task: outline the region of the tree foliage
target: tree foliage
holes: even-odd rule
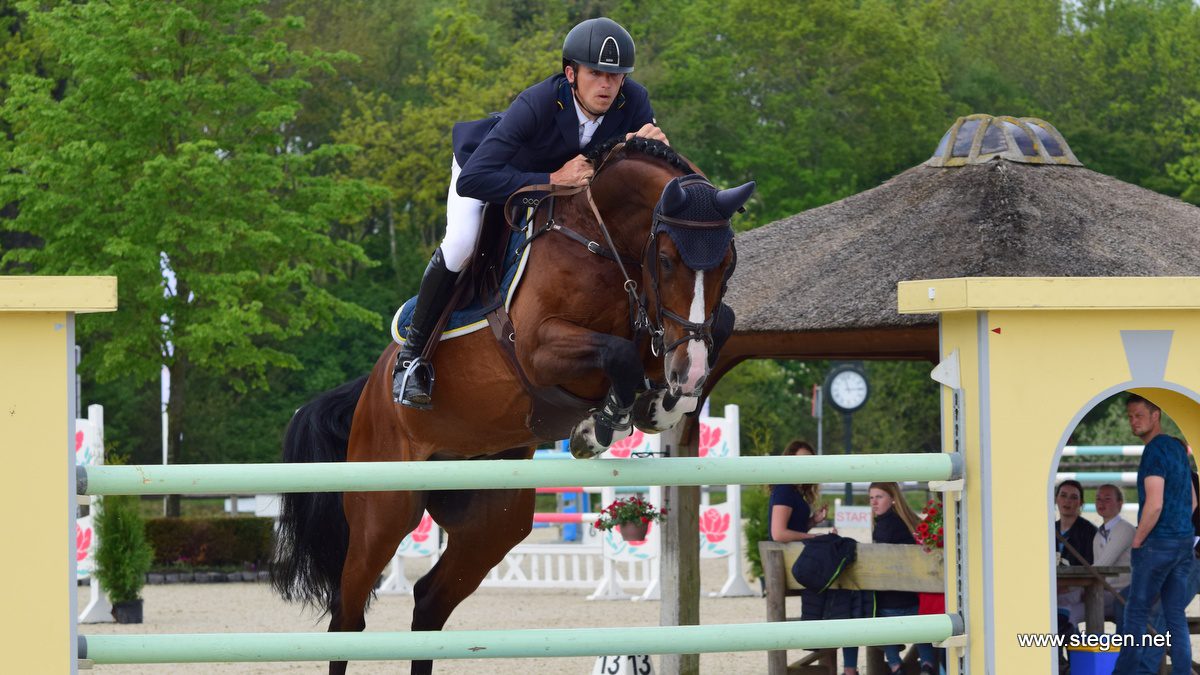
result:
[[[295,119],[309,73],[333,69],[333,56],[290,50],[282,40],[289,23],[270,20],[252,0],[168,3],[144,0],[61,5],[43,11],[34,3],[22,4],[31,26],[41,30],[61,66],[72,75],[60,96],[54,80],[35,74],[15,75],[1,111],[15,138],[5,157],[10,172],[0,181],[4,202],[20,206],[3,227],[37,236],[41,246],[6,250],[3,261],[26,265],[42,274],[108,274],[118,276],[120,311],[81,322],[81,333],[95,355],[95,373],[101,380],[128,377],[136,384],[157,379],[164,364],[170,369],[174,445],[182,437],[187,420],[186,386],[193,371],[216,374],[235,392],[262,385],[273,368],[296,368],[300,362],[280,343],[317,327],[344,321],[379,323],[375,315],[329,291],[328,284],[369,263],[360,247],[328,236],[332,223],[357,219],[374,195],[366,184],[332,175],[327,168],[347,153],[347,147],[329,144],[304,152],[292,145],[287,125]]]
[[[504,109],[520,90],[559,70],[559,47],[566,30],[579,19],[608,15],[629,28],[638,44],[636,79],[649,88],[658,119],[675,146],[722,186],[755,179],[759,190],[739,228],[755,227],[866,189],[927,158],[955,116],[978,112],[1041,117],[1057,125],[1088,168],[1200,204],[1200,7],[1187,0],[930,0],[809,1],[747,0],[576,1],[336,0],[114,0],[107,2],[9,2],[0,11],[0,151],[9,169],[0,183],[0,269],[23,274],[104,273],[120,276],[120,312],[80,321],[85,391],[108,405],[110,432],[141,462],[158,457],[157,393],[146,385],[166,362],[172,369],[178,431],[188,433],[190,460],[271,460],[290,412],[313,394],[367,371],[387,342],[385,320],[415,288],[425,261],[442,234],[452,124]],[[810,393],[830,365],[753,360],[727,375],[714,393],[713,406],[740,403],[746,452],[771,453],[796,436],[816,440]],[[857,451],[918,451],[936,448],[938,401],[925,363],[867,363],[875,393],[853,422]],[[1097,408],[1079,429],[1099,439],[1121,433],[1117,412]],[[840,450],[842,418],[825,409],[825,448]],[[173,291],[163,279],[164,266],[176,274]]]

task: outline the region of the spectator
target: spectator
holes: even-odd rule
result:
[[[877,482],[871,484],[869,490],[869,500],[874,522],[872,540],[876,543],[899,544],[917,544],[914,534],[919,519],[904,499],[897,482]],[[912,616],[918,614],[918,598],[916,593],[907,591],[876,591],[877,616],[884,617]],[[900,672],[902,667],[901,645],[884,645],[884,654],[891,672]]]
[[[809,533],[813,526],[824,521],[828,512],[827,506],[823,504],[818,505],[820,494],[820,484],[781,484],[771,486],[770,503],[770,536],[773,541],[780,542],[800,541],[817,535]],[[804,440],[795,440],[789,444],[782,454],[786,456],[810,456],[815,454],[811,445]]]
[[[1138,394],[1130,394],[1126,406],[1131,431],[1146,444],[1139,465],[1137,480],[1139,508],[1138,523],[1132,544],[1132,575],[1123,622],[1124,631],[1133,636],[1133,645],[1122,648],[1114,669],[1114,675],[1126,675],[1136,672],[1146,652],[1141,643],[1155,598],[1161,599],[1163,618],[1170,641],[1172,672],[1176,675],[1191,673],[1191,647],[1185,609],[1191,598],[1191,578],[1194,562],[1194,531],[1191,516],[1196,507],[1196,492],[1192,484],[1186,448],[1182,442],[1161,433],[1161,409]]]
[[[802,541],[818,535],[810,533],[811,528],[826,520],[828,507],[820,502],[820,484],[782,484],[771,486],[769,513],[769,532],[772,540],[778,542]],[[854,614],[851,592],[838,590],[822,591],[806,588],[801,590],[801,620],[817,620],[837,618],[852,618]],[[803,440],[795,440],[784,449],[783,456],[810,456],[816,454],[811,445]],[[857,647],[844,647],[843,654],[846,675],[857,675]]]
[[[1093,564],[1093,543],[1097,530],[1096,526],[1080,516],[1083,505],[1083,487],[1077,480],[1065,480],[1057,487],[1055,500],[1060,518],[1055,524],[1057,550],[1060,556],[1060,563],[1065,565]],[[1075,633],[1074,627],[1083,620],[1084,607],[1082,587],[1067,587],[1060,584],[1058,588],[1059,633]],[[1083,557],[1078,557],[1065,548],[1063,539]]]
[[[1093,562],[1096,567],[1113,566],[1129,566],[1135,528],[1120,516],[1123,505],[1123,494],[1120,488],[1111,484],[1104,484],[1097,489],[1095,500],[1096,511],[1104,521],[1097,531],[1093,541]],[[1114,619],[1117,633],[1122,633],[1123,603],[1118,602],[1112,592],[1106,589],[1104,593],[1105,617]],[[1109,584],[1119,593],[1129,585],[1131,575],[1123,574],[1110,580]]]
[[[1058,534],[1064,539],[1083,557],[1082,559],[1067,551],[1061,541],[1057,542],[1058,552],[1062,554],[1062,559],[1066,565],[1082,565],[1084,561],[1093,565],[1093,541],[1098,528],[1090,522],[1080,517],[1083,506],[1083,487],[1078,481],[1069,479],[1062,482],[1056,492],[1056,504],[1059,514],[1059,520],[1055,523]]]

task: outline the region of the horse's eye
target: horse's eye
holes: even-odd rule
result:
[[[659,267],[664,272],[668,272],[672,270],[673,264],[669,257],[666,254],[660,253],[658,257]]]

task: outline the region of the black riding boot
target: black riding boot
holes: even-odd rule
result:
[[[459,273],[448,271],[440,247],[434,254],[423,276],[405,342],[399,353],[393,376],[393,395],[396,402],[406,406],[421,409],[430,409],[434,374],[432,364],[420,358],[454,289]]]

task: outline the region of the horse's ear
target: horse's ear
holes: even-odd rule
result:
[[[679,179],[673,179],[666,184],[660,201],[662,213],[669,215],[677,213],[683,208],[687,200],[687,196],[680,184]]]
[[[753,193],[756,187],[756,183],[752,181],[738,187],[719,191],[715,196],[715,200],[718,210],[725,218],[729,218],[743,206]]]

